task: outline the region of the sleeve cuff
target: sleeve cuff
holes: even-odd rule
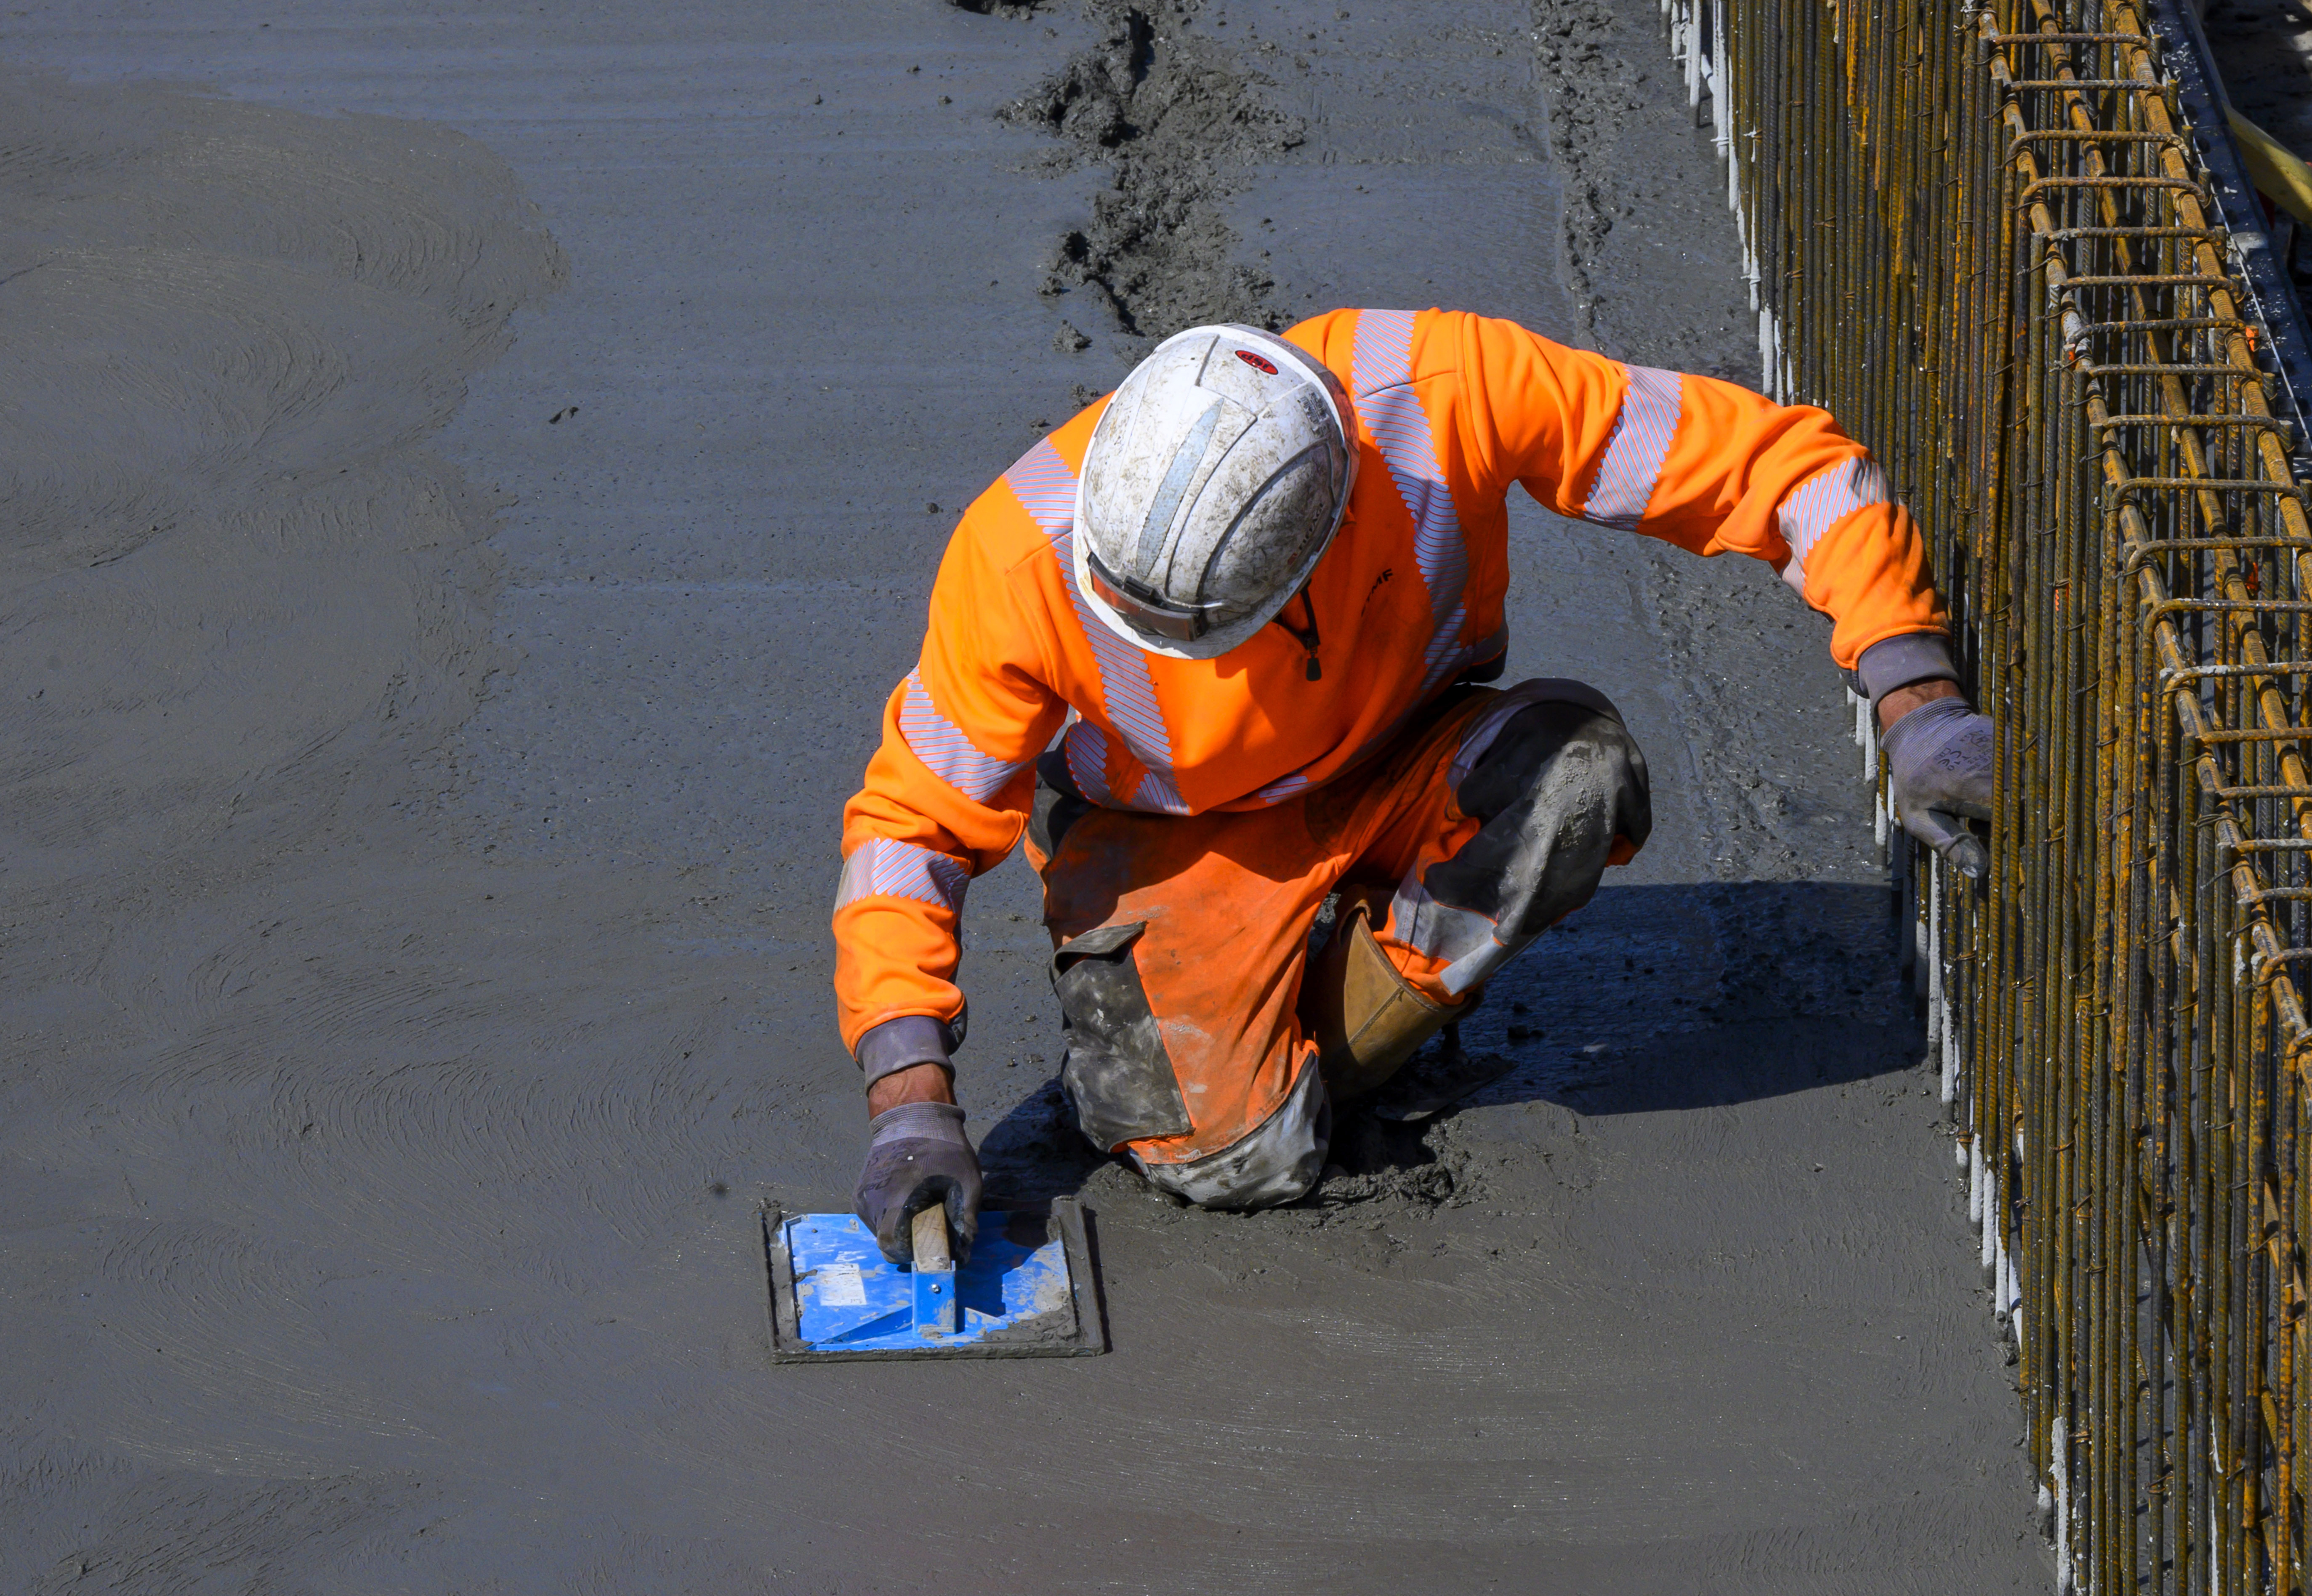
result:
[[[869,1122],[871,1144],[886,1140],[922,1139],[946,1142],[970,1151],[970,1144],[964,1129],[967,1110],[957,1105],[929,1102],[914,1102],[899,1105],[872,1118]]]
[[[863,1085],[871,1088],[883,1076],[924,1063],[935,1063],[952,1073],[950,1027],[933,1017],[915,1015],[898,1018],[875,1026],[862,1035],[855,1055],[863,1074]]]
[[[1957,681],[1957,676],[1946,637],[1933,633],[1912,633],[1884,639],[1867,649],[1858,657],[1855,673],[1863,696],[1875,703],[1886,694],[1922,681],[1943,680]]]

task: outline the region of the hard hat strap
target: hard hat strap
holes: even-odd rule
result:
[[[1172,605],[1128,578],[1119,577],[1108,570],[1097,553],[1086,548],[1086,563],[1096,593],[1133,626],[1151,635],[1180,643],[1192,642],[1206,634],[1211,626],[1206,608]]]

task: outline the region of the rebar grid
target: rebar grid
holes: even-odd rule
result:
[[[1914,962],[1996,1310],[2009,1334],[2061,1583],[2099,1592],[2294,1592],[2302,1583],[2305,1504],[2297,1441],[2312,1431],[2302,1238],[2312,1221],[2305,1074],[2312,1045],[2297,973],[2312,960],[2312,783],[2302,730],[2312,679],[2312,527],[2258,348],[2263,334],[2156,39],[2151,0],[1665,0],[1694,103],[1707,98],[1744,243],[1770,389],[1782,399],[1822,404],[1870,446],[1927,532],[1970,692],[1999,725],[1991,881],[1977,888],[1894,832],[1891,859],[1912,925]],[[1857,707],[1868,772],[1878,779],[1870,725]]]

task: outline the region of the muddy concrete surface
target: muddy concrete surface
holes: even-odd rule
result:
[[[1586,677],[1623,705],[1653,765],[1657,832],[1642,858],[1497,986],[1471,1037],[1519,1065],[1469,1107],[1422,1128],[1351,1123],[1312,1202],[1255,1217],[1182,1212],[1055,1134],[1055,1025],[1031,876],[1016,860],[972,893],[961,1090],[999,1184],[1082,1193],[1097,1215],[1114,1350],[1081,1362],[784,1369],[768,1364],[758,1206],[844,1206],[863,1136],[827,989],[838,813],[912,651],[953,513],[1047,426],[1181,320],[1219,312],[1280,324],[1331,304],[1476,307],[1648,363],[1755,376],[1721,180],[1639,0],[1437,4],[602,4],[30,0],[0,40],[0,342],[5,342],[4,860],[0,1588],[12,1592],[1790,1591],[2027,1591],[2046,1581],[2010,1382],[1985,1306],[1919,1033],[1896,988],[1887,897],[1825,628],[1760,567],[1696,561],[1522,506],[1514,518],[1513,671]]]

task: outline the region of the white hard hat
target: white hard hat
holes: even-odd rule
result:
[[[1074,507],[1074,581],[1096,616],[1141,648],[1178,658],[1214,658],[1257,634],[1300,589],[1340,527],[1357,463],[1349,398],[1337,377],[1312,356],[1274,335],[1235,325],[1186,330],[1167,339],[1132,372],[1112,398],[1087,447]]]

